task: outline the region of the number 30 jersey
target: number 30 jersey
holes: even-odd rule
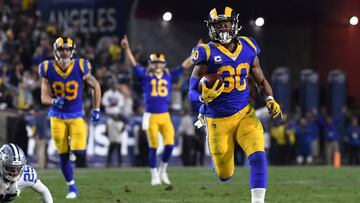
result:
[[[248,84],[248,78],[249,72],[255,58],[261,52],[255,40],[247,37],[239,37],[237,40],[237,49],[232,53],[219,43],[211,42],[199,45],[192,50],[192,55],[191,57],[194,64],[206,64],[208,67],[208,73],[216,73],[223,78],[225,87],[221,95],[208,104],[202,104],[200,108],[200,113],[207,117],[214,118],[228,117],[238,112],[250,103],[250,94]]]
[[[91,66],[89,62],[85,59],[79,58],[74,58],[71,62],[68,68],[64,72],[60,67],[54,60],[47,60],[41,63],[39,67],[39,71],[40,77],[46,78],[50,85],[52,92],[54,98],[60,97],[64,97],[64,104],[62,109],[57,108],[52,106],[49,112],[49,116],[53,116],[58,118],[67,119],[74,118],[83,117],[82,106],[82,102],[83,80],[84,76],[90,72]]]
[[[21,192],[22,192],[27,188],[32,187],[36,184],[37,180],[37,174],[34,168],[28,165],[25,165],[21,176],[18,181],[14,182],[13,183],[4,181],[4,179],[0,177],[0,202],[9,202],[13,200],[19,196]]]

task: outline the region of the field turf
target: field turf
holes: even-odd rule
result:
[[[63,178],[59,169],[40,170],[38,173],[39,178],[49,187],[53,195],[55,203],[59,202],[106,203],[150,203],[154,202],[167,203],[184,202],[205,203],[250,202],[250,192],[248,186],[248,179],[249,169],[246,167],[237,167],[234,177],[229,181],[225,183],[219,182],[210,167],[198,168],[169,167],[169,176],[174,186],[168,187],[163,185],[154,187],[150,186],[150,174],[147,168],[80,169],[76,169],[75,175],[79,190],[79,198],[75,200],[65,200],[66,188]],[[269,180],[266,198],[266,203],[337,203],[341,202],[352,203],[356,203],[360,202],[360,167],[344,167],[337,169],[330,167],[269,167]],[[34,202],[41,202],[40,196],[31,190],[26,190],[15,202],[27,203]]]

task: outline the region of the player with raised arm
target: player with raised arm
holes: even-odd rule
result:
[[[81,162],[85,164],[86,154],[86,147],[87,129],[86,124],[83,118],[82,99],[83,83],[86,82],[94,91],[93,97],[94,101],[94,108],[91,114],[91,121],[95,122],[99,120],[100,116],[100,111],[101,91],[99,83],[90,73],[91,67],[89,60],[81,58],[74,58],[75,51],[76,47],[74,41],[68,37],[58,37],[53,45],[53,49],[55,60],[47,60],[42,62],[39,66],[39,72],[41,79],[41,102],[46,105],[52,105],[48,114],[50,116],[51,134],[57,150],[60,156],[60,167],[68,185],[68,192],[66,196],[67,199],[73,199],[77,197],[78,193],[77,188],[75,184],[72,165],[69,159],[69,154],[70,150],[74,153],[77,159],[82,160]]]
[[[40,194],[44,203],[52,203],[53,199],[51,194],[48,188],[38,179],[37,174],[35,170],[32,166],[26,164],[26,159],[25,155],[23,151],[20,147],[15,144],[10,143],[8,144],[4,144],[0,149],[0,202],[9,202],[19,197],[22,192],[29,188]]]
[[[262,91],[266,100],[266,104],[273,117],[281,116],[281,110],[279,105],[273,98],[271,86],[264,76],[260,66],[258,55],[260,50],[255,40],[249,37],[242,37],[237,34],[241,28],[238,21],[238,15],[229,7],[223,8],[215,8],[211,10],[206,24],[209,30],[209,37],[211,42],[195,47],[192,52],[192,59],[195,65],[190,81],[189,90],[189,98],[193,103],[197,103],[201,102],[200,112],[203,116],[202,122],[206,125],[207,133],[207,138],[211,156],[213,161],[213,168],[221,181],[227,181],[233,176],[234,170],[234,152],[235,142],[237,142],[247,155],[250,163],[250,183],[252,203],[263,203],[265,198],[265,194],[267,182],[267,164],[264,146],[264,138],[262,125],[256,117],[253,107],[250,102],[250,95],[248,81],[249,74],[253,77],[257,85]],[[209,73],[215,73],[221,76],[224,82],[219,88],[216,81],[214,86],[209,88],[203,83],[201,94],[198,89],[200,78]]]
[[[134,70],[136,77],[143,87],[146,110],[143,116],[143,128],[147,133],[150,148],[149,155],[149,163],[151,174],[151,185],[158,185],[162,182],[167,185],[171,184],[167,174],[167,168],[169,159],[173,149],[175,132],[169,113],[169,107],[171,88],[171,82],[180,77],[184,69],[187,69],[193,66],[190,57],[186,58],[183,62],[181,66],[170,70],[166,67],[166,62],[164,54],[160,53],[152,53],[149,58],[149,68],[142,67],[137,62],[129,46],[128,38],[125,35],[121,42],[121,46],[125,51],[130,63]],[[158,135],[160,131],[165,146],[159,169],[157,169],[156,158],[156,151],[158,147]]]

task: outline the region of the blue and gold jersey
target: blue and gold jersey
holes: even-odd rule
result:
[[[72,60],[68,68],[64,71],[60,68],[58,64],[53,60],[48,60],[44,61],[40,64],[39,69],[40,76],[47,79],[51,88],[52,92],[54,98],[59,97],[64,97],[64,104],[62,110],[52,106],[49,112],[49,116],[66,119],[82,117],[83,116],[82,107],[82,102],[83,80],[84,76],[90,72],[91,66],[89,62],[86,59],[78,58]]]
[[[250,101],[250,94],[248,84],[248,74],[255,58],[260,52],[260,50],[255,40],[247,37],[238,37],[238,44],[236,50],[232,53],[229,51],[219,43],[210,42],[206,44],[202,44],[194,48],[192,52],[192,61],[196,64],[204,64],[208,65],[208,73],[216,73],[222,76],[225,86],[222,94],[207,105],[202,104],[200,108],[200,112],[207,117],[216,118],[230,116],[244,108]]]
[[[184,68],[180,66],[170,71],[166,68],[161,74],[157,75],[153,72],[149,71],[144,67],[138,65],[134,66],[135,74],[143,89],[146,109],[146,112],[151,113],[164,113],[169,111],[169,107],[171,90],[171,86],[172,80],[177,80],[177,78],[181,76]]]

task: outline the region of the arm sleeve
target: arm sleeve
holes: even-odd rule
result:
[[[144,79],[146,76],[146,68],[141,66],[142,65],[138,64],[134,67],[134,72],[136,76],[137,77],[139,77],[137,78],[141,80]]]
[[[201,106],[200,95],[201,95],[197,88],[200,80],[201,79],[196,77],[192,77],[190,78],[189,87],[189,91],[188,95],[189,99],[193,105],[193,106],[198,112],[198,108]]]
[[[37,180],[37,182],[32,186],[33,190],[42,195],[43,202],[46,203],[53,203],[53,199],[51,194],[48,188],[39,180]]]
[[[184,70],[184,67],[180,65],[181,66],[177,66],[177,67],[172,69],[170,73],[171,73],[171,76],[173,81],[177,81],[181,76]]]

